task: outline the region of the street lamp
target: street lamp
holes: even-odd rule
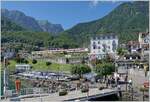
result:
[[[117,54],[115,50],[115,80],[117,86],[117,79],[118,75],[117,70],[118,64],[116,63],[116,59],[118,59],[118,55],[117,57],[116,55]]]
[[[6,98],[6,94],[8,81],[7,71],[6,58],[5,56],[4,59],[4,73],[3,71],[4,75],[3,74],[4,80],[3,79],[4,84],[4,88],[3,86],[4,89],[3,90],[5,98]]]
[[[127,92],[127,86],[128,76],[128,72],[127,63],[126,65],[126,79],[125,77],[126,81],[125,79],[126,83],[125,81],[126,85],[126,94]],[[127,99],[127,94],[126,96],[126,101]]]

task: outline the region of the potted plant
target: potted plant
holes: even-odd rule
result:
[[[99,89],[99,90],[103,90],[105,87],[104,86],[100,86]]]
[[[59,91],[59,96],[63,96],[68,94],[67,90],[63,89]]]
[[[83,93],[85,93],[89,91],[89,89],[87,88],[82,88],[81,91]]]

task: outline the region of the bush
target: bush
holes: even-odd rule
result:
[[[141,86],[140,91],[143,91],[148,92],[149,90],[149,88],[142,87]]]
[[[102,86],[98,88],[100,89],[98,90],[102,90],[106,87]]]
[[[67,90],[63,90],[59,92],[59,96],[63,96],[68,94]]]
[[[51,62],[46,62],[47,67],[48,66],[52,64]]]
[[[33,59],[32,62],[34,64],[38,63],[37,62],[37,60]]]
[[[81,91],[83,93],[85,93],[89,91],[89,89],[87,88],[82,88]]]

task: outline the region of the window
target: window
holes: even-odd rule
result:
[[[112,48],[113,52],[116,50],[117,46],[115,40],[113,40],[112,44]]]
[[[100,49],[100,46],[98,46],[98,49]]]
[[[96,40],[96,37],[93,37],[93,40]]]
[[[93,42],[93,46],[94,45],[97,43]]]
[[[113,35],[113,39],[117,38],[115,37],[117,36]]]
[[[93,45],[93,49],[96,49],[96,45]]]
[[[103,39],[105,39],[105,36],[103,36]]]
[[[100,44],[100,41],[98,41],[98,44]]]

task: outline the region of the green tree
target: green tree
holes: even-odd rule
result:
[[[95,70],[97,74],[98,72],[98,75],[104,76],[112,74],[112,72],[116,71],[115,70],[115,65],[112,63],[103,63],[96,65],[96,69]]]
[[[28,64],[29,62],[29,61],[25,59],[24,62],[24,63]]]
[[[126,53],[125,49],[121,48],[118,48],[117,50],[117,54],[120,56],[122,56]]]
[[[69,64],[69,58],[66,58],[66,63]]]
[[[97,59],[94,59],[91,61],[92,65],[96,65],[102,63],[102,60],[95,58]]]
[[[89,66],[81,64],[77,65],[74,65],[71,70],[71,73],[77,75],[79,75],[80,79],[81,78],[83,74],[91,72],[91,68]]]
[[[113,57],[109,54],[106,54],[105,58],[101,59],[101,63],[106,62],[108,62],[109,63],[114,61]]]

